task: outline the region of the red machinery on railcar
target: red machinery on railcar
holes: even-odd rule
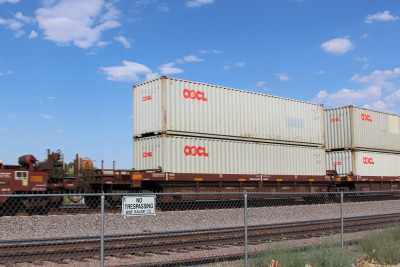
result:
[[[61,193],[77,189],[78,183],[77,179],[69,177],[70,178],[65,178],[62,173],[61,177],[56,175],[56,169],[62,166],[61,157],[61,153],[52,153],[48,150],[47,160],[39,164],[33,155],[26,155],[19,157],[18,165],[4,165],[0,162],[0,194],[28,194]],[[61,205],[63,197],[23,198],[0,197],[0,205],[12,207],[22,207],[30,209]],[[77,172],[74,177],[78,177]]]

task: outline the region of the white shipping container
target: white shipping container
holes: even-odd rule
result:
[[[282,143],[324,144],[323,106],[321,105],[246,91],[190,81],[181,80],[163,76],[153,80],[139,84],[133,87],[133,111],[134,137],[140,137],[150,133],[173,133],[192,136],[221,136],[232,139],[262,139],[275,140]]]
[[[187,173],[210,173],[233,174],[259,174],[282,175],[325,175],[325,150],[321,148],[304,146],[262,143],[231,140],[161,135],[159,136],[145,137],[134,140],[134,166],[136,170],[151,169],[155,169],[160,166],[164,172]]]
[[[345,148],[354,149],[390,151],[400,151],[400,116],[352,106],[329,109],[325,110],[325,131],[326,149],[338,149]]]
[[[327,170],[336,170],[338,174],[346,176],[351,174],[361,176],[393,176],[400,177],[400,154],[383,153],[366,151],[335,151],[333,152],[327,152],[326,155]]]

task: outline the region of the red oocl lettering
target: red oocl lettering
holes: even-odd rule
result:
[[[205,93],[201,91],[190,90],[188,89],[184,89],[183,92],[183,96],[187,99],[196,99],[200,101],[205,101],[205,103],[208,99],[205,97]]]
[[[206,148],[204,147],[189,146],[185,146],[184,151],[185,155],[188,156],[201,156],[208,157],[208,153],[206,152]]]
[[[142,97],[142,101],[145,101],[152,100],[152,96],[150,95],[148,96],[146,96]]]
[[[333,162],[333,165],[342,165],[342,162]]]
[[[375,165],[374,164],[373,158],[369,157],[363,157],[363,164]]]
[[[145,152],[142,154],[142,157],[145,157],[143,158],[148,157],[152,157],[152,152]]]
[[[340,119],[338,116],[337,118],[333,118],[329,121],[334,122],[339,122],[340,120]]]
[[[363,114],[361,114],[361,120],[363,121],[367,121],[372,122],[372,120],[371,115]]]

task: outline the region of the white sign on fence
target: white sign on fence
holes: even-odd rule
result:
[[[147,195],[145,196],[127,196],[123,197],[122,202],[122,214],[124,217],[129,216],[153,215],[156,215],[155,211],[156,209],[156,199],[155,195]]]

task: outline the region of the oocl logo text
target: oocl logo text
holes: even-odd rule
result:
[[[373,158],[369,157],[363,157],[363,164],[367,164],[374,165],[374,163]]]
[[[184,151],[185,155],[188,156],[201,156],[208,157],[209,154],[206,152],[206,148],[204,147],[198,146],[200,147],[192,146],[185,146]]]
[[[340,119],[338,116],[337,118],[333,118],[329,121],[332,122],[339,122],[340,120]]]
[[[148,96],[146,96],[142,97],[142,101],[147,101],[152,100],[152,96],[150,95]]]
[[[143,153],[142,154],[143,159],[144,158],[148,157],[152,157],[152,152],[145,152]]]
[[[190,90],[188,89],[184,89],[183,91],[183,95],[185,99],[196,99],[200,101],[205,101],[205,103],[208,99],[205,97],[205,93],[201,91]]]
[[[367,121],[372,122],[372,120],[371,115],[363,114],[361,114],[361,117],[362,121]]]

